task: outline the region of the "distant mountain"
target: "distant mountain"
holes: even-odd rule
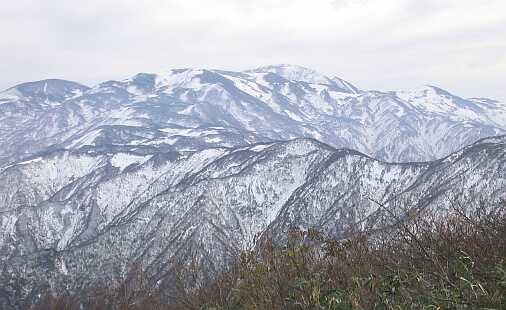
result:
[[[416,210],[431,208],[442,210],[449,207],[449,196],[458,195],[470,205],[484,197],[491,202],[506,198],[506,136],[484,139],[444,159],[422,163],[386,163],[349,149],[336,149],[310,138],[232,148],[212,148],[196,152],[154,152],[149,148],[130,147],[115,150],[90,147],[85,150],[56,150],[4,168],[0,173],[0,265],[4,266],[0,281],[5,287],[4,299],[33,298],[38,290],[48,285],[59,290],[84,288],[102,281],[112,282],[125,275],[126,267],[139,262],[148,273],[153,285],[171,285],[157,281],[163,277],[168,281],[172,269],[179,263],[197,260],[213,275],[231,255],[254,246],[256,241],[267,233],[281,238],[289,227],[315,227],[339,237],[346,237],[349,232],[364,228],[379,229],[378,219],[386,213],[374,201],[382,203],[386,208],[401,215],[407,210],[398,209],[400,205]],[[23,280],[23,291],[15,288]]]
[[[382,229],[386,209],[403,217],[407,212],[432,208],[443,211],[449,207],[449,197],[456,195],[471,205],[485,198],[492,203],[506,198],[506,105],[487,98],[464,99],[432,85],[413,91],[385,92],[362,90],[342,79],[323,75],[313,70],[297,66],[276,65],[240,72],[197,69],[176,69],[157,74],[142,73],[121,81],[108,81],[90,88],[71,81],[47,80],[21,84],[0,93],[0,308],[15,308],[22,301],[33,301],[44,288],[77,290],[101,283],[112,283],[124,277],[128,266],[136,264],[146,270],[151,285],[168,286],[173,267],[195,259],[204,266],[203,273],[213,277],[230,257],[245,249],[253,248],[259,239],[269,234],[281,240],[290,227],[316,227],[341,239],[357,229]]]
[[[202,150],[209,147],[230,147],[259,142],[265,142],[305,137],[313,138],[336,147],[352,148],[379,159],[390,161],[411,161],[430,160],[442,157],[481,138],[506,133],[506,104],[488,99],[465,99],[451,94],[437,87],[428,86],[416,91],[396,92],[364,91],[337,77],[329,77],[307,68],[289,65],[277,65],[240,72],[197,69],[178,69],[155,74],[142,73],[121,81],[109,81],[90,88],[71,82],[59,80],[48,80],[22,84],[0,93],[0,166],[11,163],[44,150],[64,148],[73,150],[93,146],[148,145],[166,150]]]

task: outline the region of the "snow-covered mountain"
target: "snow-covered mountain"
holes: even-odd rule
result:
[[[315,227],[342,238],[355,229],[377,228],[383,211],[374,201],[397,213],[399,204],[415,209],[448,207],[448,195],[459,195],[467,202],[478,201],[482,196],[493,202],[506,198],[506,135],[506,105],[496,101],[482,98],[463,99],[431,85],[414,91],[385,92],[361,90],[343,79],[325,76],[313,70],[296,66],[278,65],[240,72],[197,69],[171,70],[156,74],[142,73],[121,81],[108,81],[90,88],[71,81],[49,80],[21,84],[0,93],[0,301],[0,308],[25,300],[33,300],[44,287],[80,289],[102,281],[112,283],[124,276],[129,265],[138,264],[149,274],[153,285],[169,285],[172,267],[197,258],[211,275],[232,255],[252,247],[265,234],[281,238],[289,227]]]
[[[339,78],[326,76],[307,68],[279,64],[242,72],[196,69],[170,70],[156,74],[142,73],[121,81],[109,81],[90,88],[71,82],[59,80],[48,80],[22,84],[0,93],[0,165],[8,164],[47,149],[78,149],[93,146],[148,145],[166,150],[202,150],[209,147],[223,146],[229,147],[258,142],[265,142],[305,137],[313,138],[336,147],[344,147],[358,150],[373,157],[389,161],[416,161],[440,158],[481,138],[506,133],[506,104],[488,99],[465,99],[451,94],[437,87],[429,86],[413,91],[392,92],[364,91]]]
[[[448,207],[448,196],[459,194],[465,202],[478,201],[482,196],[493,202],[506,198],[506,135],[482,140],[444,159],[422,163],[386,163],[349,149],[337,149],[312,139],[302,139],[232,148],[212,148],[195,152],[153,152],[150,148],[140,149],[135,146],[119,150],[91,147],[84,150],[56,150],[4,168],[0,173],[0,264],[4,267],[0,281],[4,286],[4,297],[15,298],[32,298],[37,290],[48,285],[57,288],[82,288],[101,281],[114,281],[125,274],[127,266],[137,263],[142,265],[157,285],[170,285],[158,281],[162,277],[168,281],[171,268],[181,262],[197,259],[212,271],[219,269],[229,256],[254,246],[256,239],[267,233],[280,237],[290,227],[315,227],[341,237],[354,230],[377,225],[376,221],[383,211],[373,201],[379,201],[392,211],[400,204],[415,209]],[[23,290],[15,289],[24,280]]]

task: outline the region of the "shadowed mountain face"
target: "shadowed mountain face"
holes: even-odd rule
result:
[[[465,99],[451,94],[437,87],[429,86],[414,91],[400,92],[363,91],[340,78],[328,77],[306,68],[279,64],[242,72],[195,69],[170,70],[159,74],[138,74],[126,80],[105,82],[91,88],[63,80],[48,80],[22,84],[0,93],[0,165],[11,163],[48,148],[82,149],[90,146],[129,145],[150,146],[167,150],[201,150],[211,147],[230,147],[253,143],[307,137],[316,139],[334,146],[355,149],[376,158],[389,161],[419,161],[440,158],[483,137],[506,133],[506,108],[504,104],[488,99]]]
[[[378,219],[384,216],[383,207],[402,216],[400,205],[417,210],[432,208],[443,210],[449,206],[448,196],[459,194],[466,201],[478,201],[481,196],[496,202],[506,197],[506,136],[482,140],[443,159],[430,162],[389,164],[348,149],[336,149],[311,139],[302,139],[232,148],[217,148],[194,152],[160,152],[136,147],[112,151],[95,147],[73,151],[63,150],[50,152],[10,166],[1,170],[0,199],[0,259],[4,269],[2,283],[14,283],[8,277],[21,277],[27,284],[23,298],[34,298],[30,294],[47,285],[60,289],[88,287],[99,281],[111,281],[125,275],[126,267],[138,262],[146,269],[154,285],[170,285],[157,280],[168,275],[177,263],[197,259],[213,275],[229,258],[242,250],[252,248],[257,240],[267,233],[280,239],[290,227],[318,228],[339,238],[359,229],[381,229]],[[14,292],[16,287],[9,287],[8,292]],[[382,203],[382,209],[373,200]]]
[[[364,91],[339,78],[325,76],[307,68],[279,64],[242,72],[186,69],[168,71],[160,74],[140,74],[122,81],[108,81],[91,88],[63,80],[49,80],[22,84],[0,93],[0,285],[0,308],[35,299],[40,290],[48,286],[59,290],[85,288],[100,282],[111,283],[125,276],[128,266],[139,264],[146,270],[152,285],[169,285],[171,271],[176,265],[195,259],[201,263],[208,275],[216,274],[227,260],[242,250],[252,248],[266,233],[281,240],[290,227],[317,228],[342,238],[359,229],[382,229],[386,210],[403,216],[406,207],[412,210],[434,208],[443,212],[449,205],[449,196],[456,195],[471,203],[485,197],[493,202],[506,198],[506,135],[506,106],[490,99],[464,99],[432,86],[409,92]],[[496,135],[470,144],[483,137]]]

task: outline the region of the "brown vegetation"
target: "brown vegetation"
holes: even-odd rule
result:
[[[425,211],[400,221],[392,228],[368,234],[362,232],[344,240],[335,240],[314,229],[304,231],[294,230],[289,232],[285,243],[276,245],[270,238],[264,238],[257,250],[243,252],[234,265],[211,283],[188,289],[175,290],[170,294],[150,287],[143,281],[142,271],[135,269],[129,283],[112,288],[98,288],[90,292],[73,296],[54,296],[48,293],[33,309],[78,309],[82,303],[86,309],[440,309],[506,309],[506,212],[503,204],[493,207],[482,204],[469,209],[454,202],[451,209],[443,212]],[[187,279],[189,270],[180,272],[180,281]],[[389,213],[387,217],[396,219],[395,215]]]

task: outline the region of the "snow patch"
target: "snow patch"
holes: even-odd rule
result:
[[[151,156],[143,156],[126,153],[118,153],[111,157],[110,161],[112,166],[119,168],[122,171],[129,166],[133,164],[141,164],[148,160]]]

